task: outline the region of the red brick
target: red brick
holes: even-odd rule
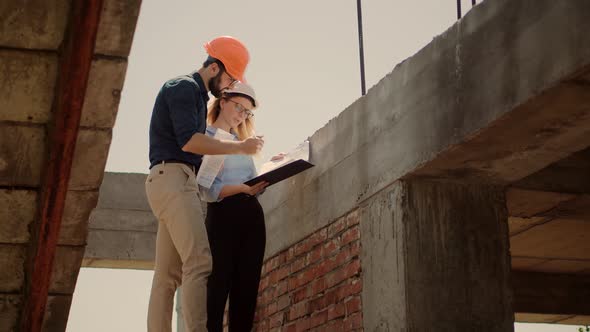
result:
[[[344,321],[344,330],[346,331],[350,331],[356,329],[358,329],[362,327],[362,316],[360,312],[357,312],[352,315],[347,317]]]
[[[306,287],[301,288],[292,293],[291,296],[293,303],[297,303],[302,301],[310,297],[310,289],[307,285]]]
[[[347,221],[345,218],[340,218],[328,226],[328,235],[327,233],[328,238],[332,238],[336,235],[343,231],[346,227]]]
[[[297,257],[309,251],[312,247],[307,239],[304,239],[304,240],[298,243],[293,247],[294,251],[294,257]]]
[[[328,240],[323,246],[322,255],[323,257],[327,257],[334,253],[340,249],[340,242],[339,238],[335,238]]]
[[[290,247],[287,251],[286,257],[287,261],[292,261],[294,259],[295,255],[294,247]]]
[[[307,252],[306,259],[307,265],[311,265],[315,264],[321,260],[323,256],[323,245],[318,245],[320,246],[317,246],[308,253]]]
[[[276,301],[271,303],[266,307],[265,312],[265,316],[270,316],[277,312],[278,310],[277,306],[277,302]]]
[[[314,268],[310,268],[296,275],[296,286],[295,288],[305,285],[310,282],[316,278],[316,269]]]
[[[355,259],[345,265],[344,268],[345,273],[344,274],[346,278],[348,278],[356,275],[360,273],[361,269],[360,259]]]
[[[267,332],[269,329],[268,324],[269,326],[269,320],[265,320],[260,322],[256,325],[255,331],[260,332]]]
[[[346,275],[345,274],[345,270],[342,268],[336,269],[338,270],[333,271],[326,275],[326,284],[327,288],[330,288],[338,284],[347,279]]]
[[[290,266],[290,272],[293,273],[294,273],[301,270],[307,266],[306,260],[307,261],[305,256],[303,256],[293,261]],[[306,255],[309,256],[309,255],[310,254]]]
[[[292,305],[291,306],[289,310],[288,318],[290,322],[291,321],[297,318],[307,315],[309,312],[309,302],[305,301],[297,303],[296,303]]]
[[[279,266],[279,260],[277,256],[275,256],[267,260],[266,264],[267,266],[267,272],[269,272],[275,269]]]
[[[339,332],[343,331],[344,327],[344,323],[342,319],[336,319],[338,320],[331,321],[326,325],[325,326],[325,331],[330,332]]]
[[[278,296],[280,296],[288,292],[288,279],[284,279],[277,284],[276,289],[275,295]]]
[[[277,309],[280,311],[288,307],[291,303],[290,295],[288,294],[287,294],[280,296],[277,300]]]
[[[298,286],[297,277],[295,276],[293,276],[288,279],[288,290],[291,291],[295,290]]]
[[[331,257],[333,258],[327,258],[322,261],[315,267],[316,271],[316,273],[315,271],[316,276],[322,276],[335,269],[336,265],[337,266],[335,257]]]
[[[299,319],[295,322],[290,323],[286,328],[285,331],[288,332],[299,332],[308,331],[310,327],[310,319],[306,317],[307,318],[303,318]]]
[[[338,292],[338,300],[341,300],[348,297],[352,295],[360,294],[360,293],[362,289],[362,282],[358,279],[351,279],[353,280],[349,280],[346,284],[341,285],[337,288],[336,288]]]
[[[279,312],[270,317],[269,322],[269,328],[278,327],[283,325],[284,321],[284,314],[283,312]]]
[[[327,310],[325,310],[315,313],[313,313],[310,318],[310,327],[312,328],[323,324],[327,322]]]
[[[327,228],[323,228],[318,231],[317,231],[310,236],[309,236],[307,240],[310,247],[311,248],[315,247],[317,245],[322,243],[326,241],[327,237]]]
[[[283,265],[287,263],[288,263],[287,257],[287,253],[286,251],[282,251],[277,255],[278,259],[279,266]]]
[[[310,285],[311,289],[312,295],[316,295],[321,293],[322,292],[326,289],[326,285],[325,278],[323,277],[318,277],[316,280],[312,281],[311,286]]]
[[[268,276],[269,280],[269,284],[275,284],[279,281],[287,277],[290,273],[290,268],[288,265],[283,267],[279,267],[271,272],[270,272]]]
[[[262,277],[259,284],[259,293],[260,293],[265,290],[268,286],[269,282],[267,277]]]
[[[353,241],[359,240],[360,238],[360,233],[359,226],[355,225],[344,232],[341,236],[341,245],[345,245]]]
[[[358,296],[354,296],[345,302],[346,310],[346,315],[349,316],[353,313],[358,312],[361,310],[361,298]]]
[[[275,293],[274,288],[269,287],[263,291],[259,299],[259,301],[261,305],[265,305],[271,302],[274,298],[275,297],[274,294]]]
[[[340,266],[344,263],[352,259],[354,256],[351,251],[351,247],[346,247],[341,250],[334,258],[334,263],[335,267]]]
[[[345,316],[346,312],[346,307],[344,303],[337,303],[328,308],[328,312],[327,321],[332,320],[341,317]]]
[[[348,214],[346,218],[347,222],[347,227],[352,227],[352,226],[360,224],[360,216],[359,211],[358,209]]]

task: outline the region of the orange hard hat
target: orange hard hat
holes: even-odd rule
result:
[[[232,78],[245,82],[244,73],[249,62],[249,53],[244,44],[236,38],[228,36],[220,36],[204,44],[205,49],[208,55],[221,61],[225,67],[226,71]]]

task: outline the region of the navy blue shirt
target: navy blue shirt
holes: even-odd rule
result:
[[[207,104],[209,98],[207,90],[199,73],[195,72],[190,75],[185,75],[174,78],[166,82],[160,90],[156,99],[151,118],[149,133],[149,141],[150,145],[149,152],[150,168],[164,160],[179,160],[193,165],[199,168],[203,156],[182,151],[182,147],[186,144],[195,133],[205,133],[206,126]]]

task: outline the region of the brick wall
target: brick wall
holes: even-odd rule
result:
[[[359,214],[356,210],[310,235],[299,242],[266,260],[263,266],[256,315],[256,331],[362,331],[362,321],[361,298],[362,282],[361,275]]]

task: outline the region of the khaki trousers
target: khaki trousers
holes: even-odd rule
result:
[[[207,280],[212,268],[212,260],[200,201],[198,195],[196,176],[190,167],[183,164],[170,163],[153,166],[146,181],[146,194],[152,210],[158,221],[156,247],[155,268],[148,310],[148,332],[171,332],[173,300],[176,289],[182,284],[181,301],[186,332],[199,332],[206,331],[207,314],[206,309]]]

